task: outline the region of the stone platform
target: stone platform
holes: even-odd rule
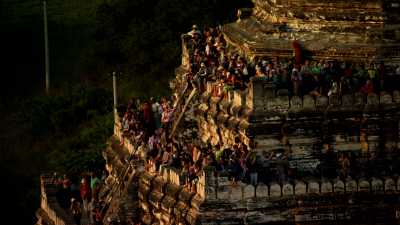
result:
[[[313,59],[319,60],[324,59],[344,61],[359,62],[386,61],[388,64],[400,62],[400,23],[399,18],[400,6],[396,1],[352,1],[334,0],[321,2],[315,1],[279,0],[275,1],[259,0],[254,0],[254,6],[251,16],[247,18],[240,18],[237,22],[225,25],[223,29],[226,38],[231,46],[249,58],[257,56],[289,58],[294,56],[293,41],[300,43],[302,47],[311,53]]]

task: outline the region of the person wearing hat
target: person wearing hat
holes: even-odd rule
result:
[[[70,209],[72,213],[73,217],[74,220],[77,225],[80,225],[81,223],[82,211],[81,207],[80,202],[75,199],[76,198],[71,198],[71,204]]]

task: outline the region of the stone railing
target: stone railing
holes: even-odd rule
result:
[[[308,112],[313,111],[317,112],[334,111],[353,111],[381,109],[390,108],[396,106],[400,106],[400,91],[394,91],[392,95],[386,92],[382,92],[379,94],[372,93],[368,95],[358,92],[353,95],[349,94],[343,95],[320,96],[315,98],[309,95],[302,96],[294,96],[290,97],[286,89],[275,90],[270,84],[260,80],[253,80],[250,84],[249,88],[245,90],[238,90],[230,91],[222,98],[213,95],[213,90],[219,86],[215,83],[211,82],[207,82],[207,90],[202,95],[202,102],[207,103],[213,101],[217,104],[221,103],[225,104],[225,111],[233,113],[245,109],[251,111],[255,114],[262,114],[268,112],[286,113],[289,112]]]
[[[161,166],[159,172],[162,177],[166,182],[177,185],[177,186],[181,186],[185,184],[185,178],[180,169],[168,166]]]
[[[53,179],[49,176],[45,175],[41,175],[41,208],[47,215],[50,220],[54,222],[54,225],[76,225],[71,214],[63,209],[59,204],[56,198],[56,188],[52,182]]]
[[[189,41],[190,37],[188,34],[183,34],[182,36],[181,34],[182,51],[182,58],[181,65],[185,68],[189,68],[190,66],[190,53],[187,45]]]
[[[200,177],[198,184],[198,193],[204,200],[211,201],[232,201],[230,202],[253,200],[261,201],[278,200],[284,198],[308,196],[309,195],[342,195],[358,193],[387,194],[400,194],[400,178],[396,177],[385,177],[366,179],[362,178],[357,180],[349,178],[345,180],[336,179],[334,180],[324,180],[309,178],[311,179],[298,180],[292,183],[286,183],[280,184],[275,182],[267,184],[260,183],[256,186],[249,184],[239,183],[234,186],[227,176],[214,176],[214,171],[206,168],[203,176]]]
[[[161,166],[159,170],[160,171],[148,171],[154,174],[159,174],[166,182],[177,185],[177,186],[181,186],[185,184],[185,179],[183,175],[181,173],[180,169],[175,168],[167,166]],[[114,135],[121,140],[124,139],[124,145],[127,150],[131,153],[135,152],[136,148],[134,144],[128,138],[124,137],[121,131],[121,122],[120,118],[117,114],[115,118],[114,131]]]
[[[276,200],[282,198],[306,196],[307,195],[338,195],[357,193],[387,194],[400,193],[400,178],[396,177],[385,177],[366,179],[367,178],[353,179],[349,178],[345,180],[337,179],[332,180],[324,179],[324,180],[313,178],[298,180],[292,183],[285,183],[281,184],[274,182],[268,184],[260,183],[256,186],[239,182],[235,186],[228,180],[228,176],[221,175],[215,176],[213,169],[206,168],[202,172],[196,185],[197,194],[203,199],[209,201],[244,201],[249,199],[260,200]],[[175,185],[179,187],[183,186],[185,181],[179,169],[168,167],[161,168],[158,177],[166,183]]]
[[[214,168],[205,168],[197,184],[197,193],[190,192],[181,186],[170,182],[177,182],[170,179],[179,172],[164,167],[162,174],[154,174],[144,173],[139,179],[139,192],[140,206],[143,211],[143,220],[147,225],[153,221],[160,221],[160,224],[177,223],[183,219],[194,225],[200,219],[207,221],[219,219],[219,215],[214,213],[221,212],[221,214],[230,213],[232,217],[241,217],[240,212],[248,210],[257,214],[262,215],[259,210],[276,210],[282,207],[294,209],[286,219],[292,220],[291,215],[296,215],[295,221],[301,221],[305,212],[296,212],[296,208],[300,205],[306,207],[322,207],[345,204],[351,204],[362,199],[366,199],[366,194],[372,198],[385,195],[389,198],[397,199],[400,193],[400,180],[392,177],[352,180],[319,180],[315,179],[299,180],[293,184],[287,183],[283,184],[271,183],[267,185],[260,183],[256,186],[239,183],[233,186],[226,176],[214,176]],[[209,215],[201,219],[200,215]],[[396,199],[390,202],[397,202]]]
[[[207,82],[207,89],[200,97],[201,104],[198,108],[199,130],[202,141],[209,142],[213,145],[219,143],[222,145],[231,145],[234,141],[235,137],[240,136],[242,140],[247,145],[249,141],[248,136],[249,132],[253,134],[264,132],[263,128],[258,129],[253,127],[259,122],[263,123],[267,122],[271,124],[281,123],[283,118],[296,118],[297,115],[302,115],[310,120],[315,120],[316,116],[320,118],[330,118],[330,115],[337,115],[344,116],[343,112],[348,117],[360,116],[366,118],[373,116],[378,112],[389,113],[397,118],[396,109],[400,107],[400,91],[395,91],[391,94],[386,92],[382,92],[378,95],[374,93],[367,96],[361,93],[339,96],[338,95],[314,97],[307,95],[302,97],[296,96],[288,96],[287,90],[274,90],[270,84],[259,80],[253,80],[247,90],[236,90],[227,92],[224,97],[213,95],[213,89],[217,88],[217,84],[212,82]],[[248,129],[253,129],[252,133]]]

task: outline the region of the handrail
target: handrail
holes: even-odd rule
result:
[[[170,138],[172,138],[173,137],[176,130],[183,116],[186,111],[186,109],[193,98],[197,92],[197,88],[193,88],[191,93],[187,99],[186,98],[186,102],[179,115],[179,116],[175,122],[174,120],[174,125],[170,134]]]
[[[105,216],[107,212],[104,212],[114,198],[118,191],[119,190],[120,196],[128,190],[127,187],[132,180],[133,176],[136,174],[136,170],[132,167],[131,163],[128,163],[125,168],[123,173],[119,174],[117,178],[117,182],[113,185],[111,190],[107,197],[104,205],[101,210],[101,211]],[[134,152],[131,152],[129,156],[128,161],[130,162],[133,156]],[[128,180],[128,181],[125,185],[125,180],[128,175],[129,175]],[[120,191],[123,186],[124,184],[125,186],[124,190]],[[132,169],[132,171],[130,175],[129,172],[131,169]]]
[[[55,186],[52,182],[53,178],[51,176],[47,175],[43,175],[40,177],[41,183],[41,207],[47,215],[50,220],[54,222],[54,225],[76,225],[76,224],[71,214],[63,209],[62,208],[57,201],[54,190],[49,190],[48,187],[51,186]]]
[[[271,182],[266,184],[261,182],[256,185],[248,184],[239,182],[235,185],[228,181],[228,177],[222,176],[214,176],[214,169],[205,169],[199,177],[199,181],[197,185],[198,194],[204,199],[213,200],[243,200],[247,198],[268,198],[277,199],[297,196],[322,195],[340,195],[356,193],[391,194],[400,194],[400,177],[396,176],[377,177],[353,179],[351,178],[343,179],[328,179],[313,177],[300,179],[290,182],[288,181],[283,183]]]

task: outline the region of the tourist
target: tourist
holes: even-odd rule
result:
[[[160,104],[152,97],[150,100],[152,109],[154,122],[155,126],[155,129],[157,129],[161,128],[161,120],[162,108]]]
[[[90,187],[92,191],[92,197],[93,199],[97,199],[98,198],[99,190],[100,192],[101,183],[100,179],[98,177],[95,172],[92,172],[91,174]]]
[[[400,76],[400,65],[397,65],[395,72],[395,75]]]
[[[260,57],[256,57],[248,63],[246,59],[235,52],[227,52],[226,43],[220,30],[205,27],[202,31],[194,25],[192,31],[186,35],[185,43],[189,53],[189,70],[185,77],[189,89],[196,88],[201,92],[205,91],[206,81],[211,82],[211,96],[216,97],[227,98],[227,92],[239,89],[244,90],[255,77],[265,83],[269,83],[276,89],[287,89],[293,95],[301,96],[309,94],[315,98],[325,95],[331,96],[336,95],[353,94],[359,91],[366,94],[384,90],[383,86],[387,71],[382,62],[378,69],[372,62],[367,71],[363,63],[353,64],[336,61],[315,61],[305,60],[304,63],[276,58],[272,59]],[[277,182],[286,182],[289,174],[292,180],[295,176],[295,171],[289,168],[288,161],[290,151],[279,153],[266,153],[266,167],[261,175],[261,169],[264,165],[259,165],[256,153],[248,151],[240,141],[236,141],[232,146],[217,147],[213,151],[211,147],[206,148],[194,145],[180,145],[169,140],[167,133],[172,129],[172,122],[175,110],[180,108],[183,104],[178,105],[177,96],[174,101],[174,108],[165,98],[159,103],[153,98],[148,102],[143,103],[140,110],[128,106],[127,114],[129,126],[129,134],[124,133],[124,135],[133,137],[132,142],[141,158],[146,160],[146,169],[156,172],[160,165],[168,165],[182,168],[183,174],[188,173],[187,186],[194,186],[197,174],[205,166],[215,166],[218,172],[228,172],[234,183],[239,180],[248,179],[253,185],[257,185],[258,180],[264,180],[262,175],[268,174],[267,179],[271,179],[267,171],[270,167],[277,170]],[[183,138],[184,134],[178,134],[176,138]],[[127,126],[124,117],[122,125]],[[135,116],[140,111],[140,116]],[[161,130],[159,122],[161,121]]]
[[[147,146],[144,140],[141,140],[140,142],[141,144],[139,146],[137,151],[140,159],[143,160],[145,160],[147,156],[147,152],[148,152]]]
[[[143,123],[143,127],[145,130],[145,135],[149,135],[153,134],[154,130],[154,125],[152,116],[153,116],[152,110],[149,102],[147,101],[145,101],[142,105],[140,113],[142,122]]]
[[[92,191],[88,182],[87,181],[86,177],[82,178],[80,188],[80,196],[82,200],[83,204],[83,212],[86,214],[84,215],[88,215],[89,209],[89,205],[92,195]]]
[[[94,215],[94,224],[97,225],[103,225],[103,215],[101,211],[101,208],[97,206],[96,208],[95,206]]]
[[[77,225],[81,225],[82,211],[80,203],[76,199],[72,198],[71,201],[71,205],[70,207],[73,217],[74,220]]]
[[[340,174],[342,179],[346,179],[348,177],[350,165],[350,161],[348,155],[344,153],[342,153],[339,159],[339,163],[341,167],[340,168]]]
[[[62,185],[62,186],[58,188],[56,195],[58,201],[61,207],[65,209],[68,208],[69,202],[70,197],[71,199],[71,192],[70,187],[66,185],[67,186]]]
[[[240,163],[241,170],[242,172],[239,178],[239,179],[243,181],[244,179],[245,181],[246,175],[248,173],[249,169],[246,163],[247,161],[248,152],[244,151],[243,150],[240,154],[239,165]]]
[[[69,178],[66,174],[64,174],[62,184],[64,189],[70,189],[71,184],[71,180]]]
[[[56,172],[55,171],[52,175],[50,182],[54,185],[57,186],[58,184],[58,173]]]
[[[381,62],[380,63],[379,67],[377,71],[378,71],[379,82],[379,86],[378,86],[380,91],[383,91],[384,89],[385,78],[386,74],[386,70],[384,62],[383,61]]]
[[[262,68],[260,65],[256,65],[255,69],[256,69],[255,77],[259,78],[263,80],[267,80],[267,77]]]
[[[362,87],[361,87],[360,91],[365,94],[367,95],[373,93],[374,89],[372,80],[371,79],[367,79],[366,84]]]
[[[275,156],[276,166],[278,178],[278,183],[280,183],[282,184],[286,182],[287,172],[287,171],[289,167],[287,158],[287,154],[281,152],[277,152]]]
[[[333,82],[331,87],[328,93],[328,96],[335,95],[337,95],[339,92],[339,90],[337,82]]]
[[[90,224],[95,224],[95,208],[98,203],[98,200],[94,198],[92,198],[92,200],[89,204],[89,213],[88,217],[90,222]]]
[[[257,155],[255,151],[251,151],[253,152],[250,152],[247,158],[247,165],[248,171],[250,175],[250,184],[254,185],[255,187],[258,183],[258,169]]]
[[[302,80],[301,74],[300,74],[298,69],[299,65],[296,64],[292,71],[291,75],[291,79],[293,88],[293,95],[297,96],[300,95],[300,87]]]

